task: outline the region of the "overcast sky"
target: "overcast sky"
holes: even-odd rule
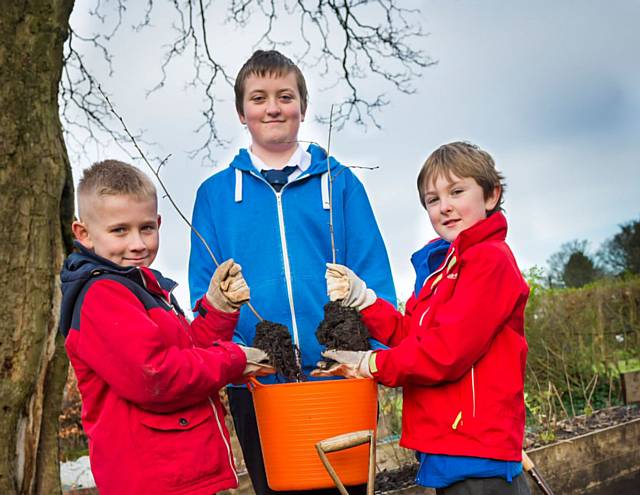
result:
[[[418,43],[437,63],[415,81],[416,94],[403,96],[386,88],[391,104],[379,115],[382,130],[351,125],[332,136],[331,152],[344,164],[379,165],[378,171],[355,171],[366,186],[389,252],[399,298],[406,299],[412,290],[413,274],[409,255],[435,235],[416,194],[415,177],[424,160],[438,145],[455,140],[470,140],[490,152],[507,180],[506,211],[510,227],[508,240],[522,269],[544,264],[562,243],[575,239],[589,239],[593,250],[618,231],[618,225],[640,216],[640,61],[638,56],[640,3],[636,1],[440,1],[404,2],[421,8],[419,20],[428,35]],[[144,92],[160,80],[161,45],[169,42],[159,14],[155,28],[138,34],[125,27],[112,43],[115,73],[102,81],[130,128],[144,129],[148,140],[159,144],[149,152],[161,156],[173,154],[162,174],[175,201],[190,216],[196,189],[202,181],[228,163],[239,147],[249,146],[249,137],[236,118],[231,87],[220,85],[215,95],[220,99],[218,123],[223,136],[230,140],[229,147],[216,149],[217,169],[186,154],[200,142],[192,131],[200,124],[201,99],[184,87],[190,68],[188,59],[173,67],[164,89],[146,99]],[[190,234],[166,199],[161,199],[161,250],[154,267],[181,283],[177,295],[182,305],[188,306],[187,266]],[[226,14],[216,1],[220,24],[211,23],[211,43],[229,73],[234,76],[251,51],[264,23],[256,16],[242,29],[223,23]],[[305,70],[310,92],[309,115],[327,110],[338,95],[312,70]],[[108,157],[130,160],[117,146],[91,147],[88,157],[71,156],[75,180],[90,162]],[[104,28],[77,3],[71,25],[84,35]],[[326,143],[327,129],[308,118],[301,128],[300,139]],[[297,31],[284,29],[279,39],[290,39]],[[300,49],[296,41],[282,52],[293,54]],[[375,80],[366,80],[369,89],[377,89]],[[140,15],[128,21],[128,25],[140,20]],[[132,3],[128,15],[136,16]]]

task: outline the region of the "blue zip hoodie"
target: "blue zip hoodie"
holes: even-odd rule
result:
[[[192,225],[205,238],[219,263],[231,257],[242,266],[244,276],[251,290],[251,303],[264,319],[286,325],[301,352],[303,371],[307,376],[320,359],[321,346],[315,336],[316,329],[323,316],[323,307],[328,301],[324,276],[327,262],[332,261],[329,221],[329,185],[326,154],[320,146],[310,145],[311,164],[299,177],[287,184],[277,193],[254,166],[246,149],[241,149],[229,166],[206,180],[198,190],[193,213]],[[363,185],[350,170],[331,157],[333,224],[337,262],[350,267],[381,297],[395,305],[396,299],[387,253]],[[189,268],[189,283],[192,307],[207,290],[215,266],[201,240],[192,232]],[[255,335],[256,318],[245,305],[241,312],[234,339],[238,344],[251,345]],[[270,376],[261,381],[271,384],[283,378]]]

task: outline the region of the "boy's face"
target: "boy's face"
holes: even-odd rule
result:
[[[84,199],[81,206],[83,219],[73,223],[72,229],[75,236],[83,246],[94,251],[98,255],[109,260],[118,265],[127,267],[134,266],[149,267],[156,257],[159,246],[159,235],[160,217],[157,213],[157,204],[155,198],[146,198],[142,199],[129,195],[106,195],[100,196],[92,195]]]
[[[271,76],[261,77],[255,74],[250,75],[245,81],[243,107],[243,115],[239,115],[240,121],[247,126],[252,138],[252,151],[258,155],[261,151],[274,152],[289,149],[297,140],[300,124],[304,119],[304,115],[301,110],[301,99],[294,72],[290,72],[285,76]]]
[[[500,188],[496,187],[490,197],[485,199],[483,189],[473,178],[462,178],[452,175],[450,180],[441,174],[433,180],[427,187],[425,193],[425,201],[429,218],[433,227],[439,236],[449,242],[453,242],[462,231],[472,226],[487,216],[487,211],[491,211],[498,203]]]

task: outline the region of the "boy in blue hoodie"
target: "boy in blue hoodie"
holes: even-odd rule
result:
[[[240,121],[247,127],[251,136],[251,147],[241,149],[228,167],[206,180],[198,190],[193,213],[193,225],[205,239],[218,259],[233,258],[242,265],[244,275],[250,285],[256,309],[264,319],[287,325],[294,343],[300,350],[302,370],[308,376],[319,359],[322,348],[315,336],[316,329],[323,316],[323,306],[328,301],[324,277],[325,263],[332,260],[332,245],[329,228],[329,179],[326,152],[318,146],[310,145],[306,149],[298,143],[298,131],[307,109],[307,90],[303,74],[291,60],[275,50],[255,52],[240,70],[235,83],[236,107]],[[363,185],[348,168],[329,158],[332,179],[332,206],[336,261],[363,273],[377,294],[395,305],[396,299],[387,253]],[[231,412],[249,473],[257,495],[273,493],[267,485],[251,395],[245,387],[228,388]],[[215,268],[202,242],[192,234],[189,273],[191,298],[194,302],[204,294]],[[257,318],[248,310],[243,308],[234,337],[235,342],[252,345]],[[264,378],[264,383],[274,383],[279,377]]]

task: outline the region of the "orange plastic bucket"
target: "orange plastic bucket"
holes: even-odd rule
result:
[[[335,486],[322,463],[315,448],[316,442],[342,434],[362,430],[375,430],[377,419],[377,387],[373,379],[346,379],[338,380],[263,385],[254,380],[249,385],[252,392],[268,484],[271,489],[279,491],[327,488]],[[366,444],[346,450],[327,454],[339,477],[345,486],[367,483],[369,448]]]

